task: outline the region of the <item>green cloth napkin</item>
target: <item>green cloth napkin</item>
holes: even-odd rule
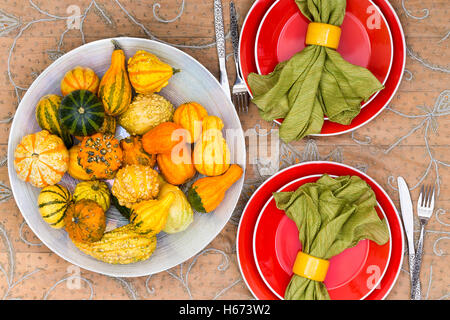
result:
[[[280,118],[285,118],[280,127],[279,137],[286,142],[302,139],[305,135],[321,133],[325,115],[333,122],[348,125],[359,114],[361,102],[366,100],[376,92],[385,88],[370,71],[362,67],[353,65],[343,59],[337,51],[326,47],[314,45],[308,45],[305,49],[295,55],[289,60],[278,64],[270,75],[249,74],[248,83],[253,94],[252,102],[256,104],[263,119],[270,121]],[[345,15],[346,0],[294,0],[303,14],[311,21],[341,26]]]
[[[304,184],[294,192],[282,192],[274,193],[274,198],[279,209],[284,210],[287,216],[296,223],[299,230],[299,238],[302,245],[302,251],[312,256],[328,260],[346,249],[355,246],[361,239],[369,239],[380,245],[387,243],[389,239],[389,232],[385,221],[380,219],[375,209],[376,199],[374,192],[367,183],[357,176],[344,176],[333,178],[325,174],[317,182]],[[308,279],[294,274],[285,292],[285,300],[326,300],[330,298],[324,283]]]

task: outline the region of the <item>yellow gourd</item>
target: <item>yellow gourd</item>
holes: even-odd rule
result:
[[[73,240],[74,245],[83,252],[101,261],[112,264],[129,264],[148,259],[153,253],[156,248],[157,242],[156,236],[152,234],[143,234],[137,233],[133,225],[128,223],[127,225],[117,228],[105,233],[99,241],[87,243]]]
[[[226,141],[223,136],[221,131],[224,125],[221,119],[215,116],[207,116],[203,118],[202,129],[202,134],[200,139],[196,143],[194,149],[193,160],[196,170],[200,173],[207,176],[217,176],[223,174],[230,167],[230,151]]]
[[[175,199],[175,194],[171,192],[165,195],[159,199],[155,200],[151,200],[143,201],[133,206],[132,211],[130,218],[130,222],[134,225],[137,231],[141,233],[149,233],[156,234],[160,232],[164,227],[166,223],[169,212],[169,209]]]
[[[176,109],[173,118],[174,122],[180,125],[190,133],[190,135],[187,139],[189,143],[194,143],[200,138],[202,130],[202,119],[209,115],[204,107],[198,103],[194,102],[190,102],[181,105]]]
[[[160,188],[160,192],[158,198],[161,199],[166,195],[171,192],[175,194],[175,199],[169,208],[169,212],[165,226],[164,225],[163,231],[170,234],[180,232],[186,230],[189,225],[193,222],[193,210],[184,193],[180,188],[171,184],[163,182]]]
[[[169,80],[173,74],[173,68],[169,65],[163,62],[157,57],[155,55],[143,50],[140,50],[136,52],[134,56],[129,59],[128,64],[128,70],[131,84],[137,93],[142,93],[146,94],[158,92],[164,87],[168,85]]]

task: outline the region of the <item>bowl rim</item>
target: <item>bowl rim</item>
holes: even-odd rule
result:
[[[15,115],[12,121],[8,138],[7,150],[8,176],[10,179],[10,184],[14,200],[21,214],[28,226],[42,243],[54,253],[66,261],[78,266],[83,269],[108,276],[129,278],[140,277],[162,272],[185,262],[203,251],[223,230],[226,225],[230,220],[240,198],[240,196],[233,201],[228,219],[221,226],[217,234],[211,234],[200,249],[187,257],[183,261],[165,266],[158,271],[148,272],[137,272],[134,270],[129,274],[122,274],[110,272],[99,271],[89,266],[82,265],[73,259],[65,256],[56,250],[48,242],[43,240],[32,224],[30,224],[26,216],[22,212],[23,210],[22,205],[15,199],[19,192],[19,187],[13,184],[11,178],[16,173],[14,166],[14,153],[15,147],[12,143],[12,134],[15,130],[14,129],[17,124]],[[83,50],[89,47],[93,47],[104,42],[111,42],[111,40],[134,41],[153,44],[173,50],[178,54],[182,55],[196,64],[207,74],[211,77],[216,84],[220,87],[220,83],[214,75],[201,63],[196,59],[187,53],[169,44],[154,40],[137,37],[128,37],[117,37],[105,38],[86,43],[67,52],[47,66],[31,84],[22,98],[14,114],[20,111],[27,99],[40,81],[49,74],[51,69],[64,62],[68,55],[74,55]],[[236,183],[239,191],[239,195],[241,195],[243,187],[246,169],[247,155],[244,132],[242,128],[242,124],[232,102],[230,97],[222,90],[224,100],[230,105],[233,112],[233,116],[239,125],[240,133],[240,140],[239,145],[243,145],[243,150],[242,163],[239,163],[243,170],[243,175]],[[89,257],[103,263],[105,263],[92,257]],[[117,265],[121,267],[126,265]]]

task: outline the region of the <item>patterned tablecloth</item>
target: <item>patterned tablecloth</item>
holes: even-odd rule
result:
[[[134,278],[114,278],[82,270],[60,258],[39,241],[24,221],[11,194],[6,164],[6,153],[10,124],[20,100],[37,75],[62,54],[85,43],[104,38],[120,36],[133,36],[159,40],[173,45],[192,55],[208,68],[214,75],[218,76],[218,64],[214,40],[213,1],[195,0],[74,0],[54,1],[32,0],[0,0],[0,135],[1,162],[0,176],[0,298],[7,299],[253,299],[241,276],[236,259],[236,231],[242,209],[253,190],[272,173],[270,163],[264,159],[248,159],[256,164],[249,164],[243,194],[232,218],[221,233],[204,250],[188,261],[165,272],[146,277]],[[345,163],[365,171],[379,182],[398,205],[397,176],[404,176],[412,190],[413,202],[417,199],[421,182],[435,183],[438,189],[437,208],[427,227],[421,280],[424,299],[446,299],[450,297],[449,255],[450,247],[450,184],[449,165],[450,117],[449,92],[450,30],[448,0],[391,0],[399,16],[406,34],[407,52],[406,70],[400,89],[388,107],[375,120],[351,134],[328,138],[312,138],[288,145],[280,143],[280,166],[285,167],[298,162],[314,160],[330,160]],[[255,106],[251,104],[249,113],[240,115],[245,132],[270,141],[272,125],[261,120]],[[387,299],[409,299],[408,259],[404,259],[404,264],[398,280]],[[241,24],[253,1],[249,0],[235,0]],[[230,83],[234,82],[234,64],[229,54],[228,64]],[[224,14],[227,32],[229,12],[228,1],[224,1]],[[227,53],[231,53],[231,40],[227,33]],[[418,222],[416,217],[415,228],[418,237]]]

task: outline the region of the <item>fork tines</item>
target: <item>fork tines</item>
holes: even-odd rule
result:
[[[418,201],[418,204],[423,207],[427,207],[429,208],[434,207],[435,187],[430,185],[426,186],[422,185],[421,190]]]

